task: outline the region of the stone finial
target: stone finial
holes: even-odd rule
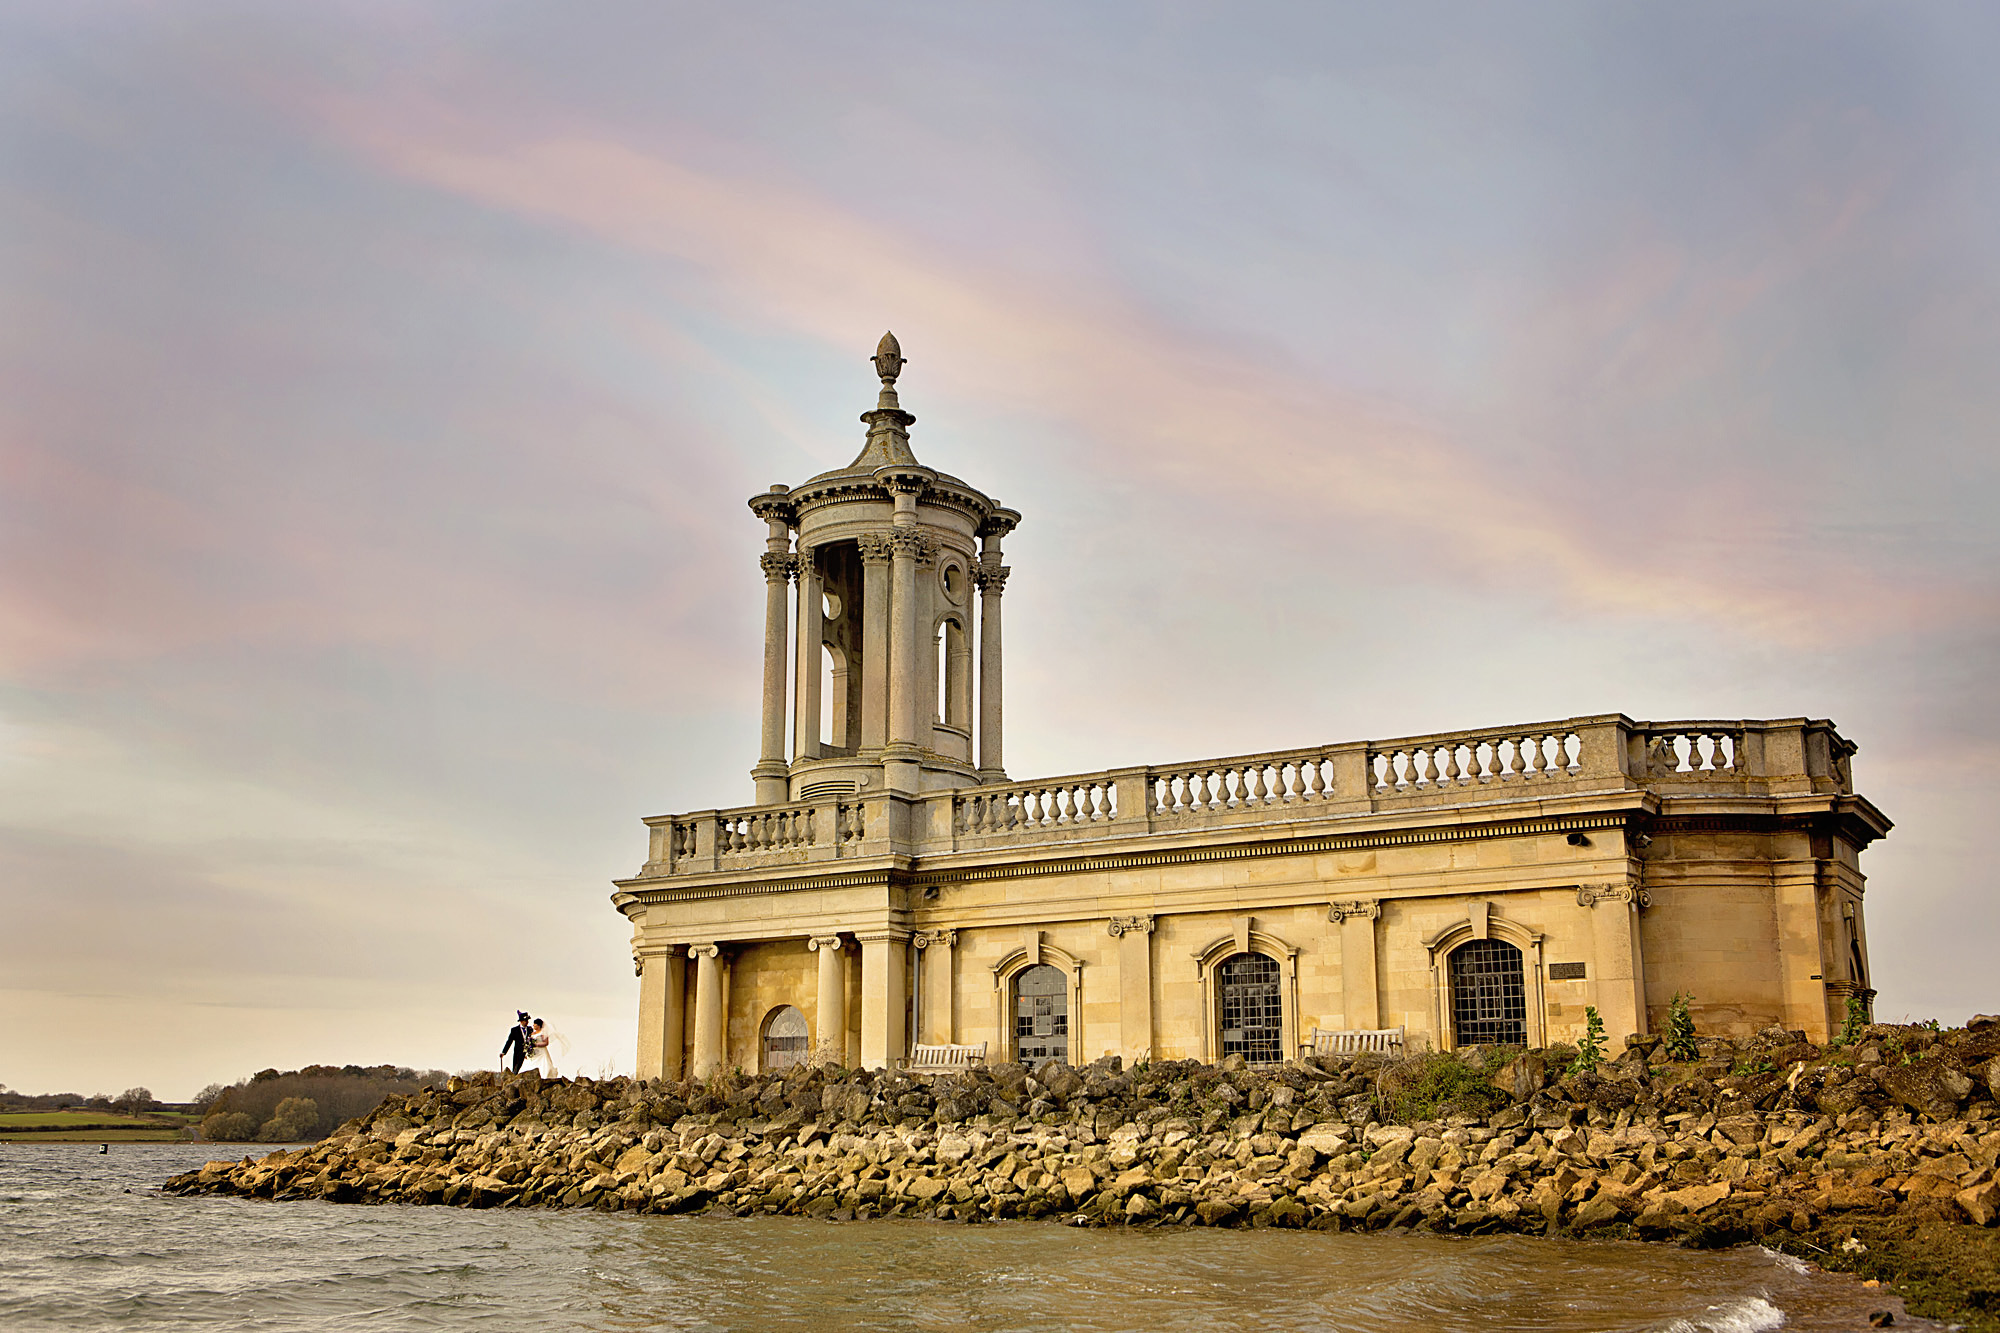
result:
[[[893,332],[885,332],[878,344],[875,354],[871,359],[876,368],[885,389],[892,389],[906,360],[901,353],[899,344]]]

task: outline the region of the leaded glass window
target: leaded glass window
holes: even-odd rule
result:
[[[808,1024],[801,1011],[794,1006],[786,1005],[775,1010],[767,1019],[763,1044],[763,1072],[776,1072],[801,1064],[807,1059],[810,1044]]]
[[[1492,938],[1467,942],[1450,953],[1448,966],[1452,1003],[1453,1029],[1457,1045],[1490,1044],[1526,1045],[1526,1014],[1523,960],[1519,949],[1504,941]]]
[[[1279,962],[1263,954],[1241,953],[1228,958],[1215,970],[1223,1055],[1241,1054],[1254,1063],[1275,1063],[1284,1060],[1282,1031],[1283,1019]]]
[[[1015,1058],[1020,1062],[1032,1066],[1051,1060],[1067,1060],[1069,1051],[1067,978],[1060,969],[1047,964],[1039,964],[1020,973],[1015,982]]]

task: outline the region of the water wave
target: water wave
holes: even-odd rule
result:
[[[1661,1333],[1763,1333],[1783,1327],[1787,1321],[1784,1311],[1762,1294],[1739,1299],[1725,1305],[1712,1307],[1706,1314],[1694,1319],[1675,1319]]]
[[[0,1146],[0,1324],[11,1333],[87,1329],[403,1330],[622,1333],[626,1330],[744,1328],[767,1330],[1072,1330],[1089,1333],[1330,1330],[1341,1333],[1738,1333],[1865,1326],[1867,1312],[1891,1301],[1757,1247],[1706,1253],[1633,1243],[1275,1231],[1084,1230],[1030,1223],[973,1226],[903,1222],[838,1225],[795,1219],[711,1219],[511,1209],[489,1211],[164,1197],[149,1186],[206,1158],[203,1149],[148,1144],[102,1156]],[[1898,1327],[1937,1328],[1908,1318],[1895,1306]]]

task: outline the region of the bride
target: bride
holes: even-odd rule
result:
[[[554,1079],[559,1077],[551,1050],[552,1041],[566,1056],[569,1044],[561,1035],[545,1027],[543,1020],[536,1018],[532,1022],[533,1036],[530,1043],[533,1059],[539,1061],[543,1078]]]

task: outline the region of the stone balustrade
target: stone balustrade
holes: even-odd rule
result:
[[[692,874],[891,854],[918,855],[1164,834],[1233,825],[1279,825],[1432,808],[1613,791],[1756,796],[1853,793],[1848,761],[1856,748],[1826,722],[1803,719],[1640,722],[1615,714],[1527,725],[1382,740],[929,792],[910,801],[879,792],[649,819],[654,837],[645,875]]]

